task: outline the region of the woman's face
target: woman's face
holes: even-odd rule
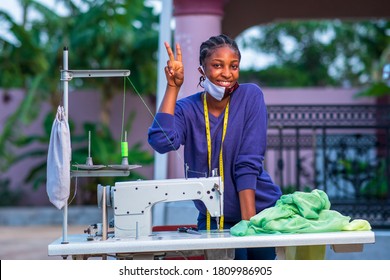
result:
[[[239,57],[236,52],[232,49],[227,46],[215,49],[209,57],[205,59],[205,63],[204,68],[205,74],[211,82],[217,85],[228,88],[232,87],[238,81],[239,75]]]

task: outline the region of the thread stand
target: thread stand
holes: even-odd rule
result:
[[[130,75],[130,70],[70,70],[68,63],[68,48],[64,46],[63,53],[63,67],[60,78],[63,86],[63,99],[66,121],[68,121],[68,83],[74,78],[85,78],[108,77],[125,77]],[[76,165],[75,167],[79,168],[84,167],[84,170],[70,170],[70,177],[112,177],[127,176],[130,174],[130,170],[141,166],[137,165],[127,165],[127,170],[115,170],[104,165],[94,165],[92,158],[90,155],[90,146],[89,148],[89,153],[85,165]],[[63,206],[63,213],[62,244],[68,244],[67,236],[68,222],[68,205]],[[89,145],[90,143],[90,135],[89,137]]]

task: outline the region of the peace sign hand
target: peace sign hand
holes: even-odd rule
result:
[[[182,61],[182,55],[180,46],[177,42],[176,47],[176,60],[175,58],[172,50],[170,46],[166,41],[164,44],[166,48],[169,58],[168,62],[167,60],[167,65],[164,69],[167,80],[168,86],[180,88],[182,86],[184,79],[184,67]]]

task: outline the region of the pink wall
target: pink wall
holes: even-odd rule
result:
[[[354,96],[358,91],[360,89],[352,88],[336,88],[329,87],[325,88],[297,88],[293,89],[283,88],[263,88],[265,99],[267,105],[297,105],[316,104],[320,105],[333,104],[375,104],[375,99],[371,98],[355,98]]]

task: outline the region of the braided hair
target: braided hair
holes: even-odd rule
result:
[[[229,37],[223,34],[220,35],[211,37],[206,41],[201,44],[200,49],[199,61],[200,65],[204,65],[205,59],[211,55],[214,51],[214,50],[218,48],[227,46],[229,47],[236,52],[239,58],[240,61],[241,57],[241,54],[237,45],[235,41]]]

